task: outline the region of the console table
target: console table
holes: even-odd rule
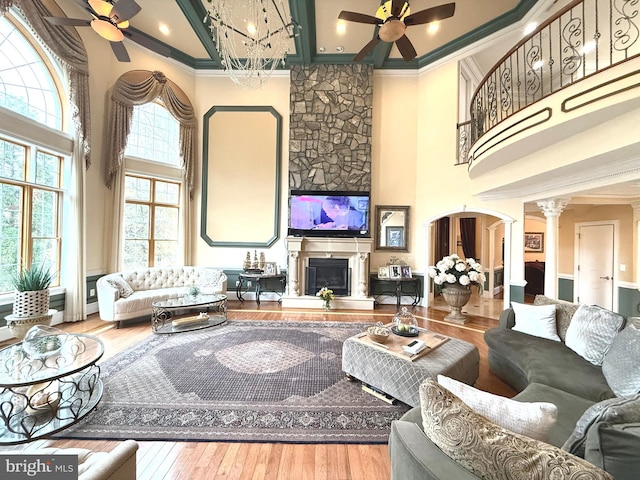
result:
[[[271,274],[249,273],[242,273],[238,275],[238,282],[236,288],[236,294],[239,301],[244,302],[243,294],[251,289],[249,282],[253,283],[257,305],[260,305],[260,295],[264,292],[270,292],[278,294],[280,298],[277,302],[281,302],[281,298],[285,291],[286,283],[286,274]],[[272,290],[266,288],[270,280],[278,284],[280,290]]]
[[[398,309],[401,304],[401,296],[406,295],[411,296],[413,300],[411,306],[417,306],[421,299],[422,282],[420,278],[401,278],[393,279],[374,276],[371,282],[371,293],[376,299],[377,304],[377,298],[383,295],[395,296]],[[407,290],[403,290],[403,285],[407,285]]]

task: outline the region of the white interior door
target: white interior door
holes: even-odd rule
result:
[[[577,301],[584,304],[597,305],[609,309],[613,309],[615,244],[614,239],[615,230],[613,224],[600,224],[586,225],[577,225],[578,256],[577,261]]]

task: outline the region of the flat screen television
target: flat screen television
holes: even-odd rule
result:
[[[309,191],[293,190],[290,195],[289,210],[289,235],[298,236],[353,237],[370,237],[370,192],[326,191]]]

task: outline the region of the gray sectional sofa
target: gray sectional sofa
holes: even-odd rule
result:
[[[601,358],[587,360],[591,352],[576,352],[565,343],[570,324],[578,309],[579,305],[536,296],[535,305],[552,304],[556,306],[557,341],[539,337],[513,330],[515,319],[514,309],[505,309],[499,320],[499,326],[485,332],[490,367],[493,372],[519,392],[513,399],[525,402],[551,402],[558,407],[557,421],[550,433],[549,443],[580,457],[612,474],[616,480],[639,479],[640,465],[640,346],[640,318],[624,318],[598,307],[582,306],[579,317],[584,320],[586,312],[593,317],[583,324],[588,326],[575,338],[576,327],[572,329],[571,346],[575,348],[576,339],[599,342]],[[399,421],[393,424],[389,441],[392,469],[392,479],[474,479],[478,478],[443,453],[424,433],[420,408],[413,408]]]

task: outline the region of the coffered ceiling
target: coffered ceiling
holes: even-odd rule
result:
[[[453,17],[440,21],[438,30],[431,34],[426,25],[415,25],[408,27],[406,33],[417,51],[417,58],[409,62],[404,61],[394,44],[382,42],[363,61],[381,69],[418,69],[479,40],[522,19],[538,3],[548,3],[548,0],[456,0],[455,13]],[[287,58],[287,64],[349,63],[360,49],[378,34],[376,26],[345,21],[343,34],[337,31],[339,13],[344,10],[373,15],[381,4],[380,0],[283,0],[283,4],[300,28],[299,33],[292,41],[290,53]],[[131,29],[167,45],[170,57],[188,66],[198,69],[220,69],[221,65],[207,24],[203,22],[209,5],[207,0],[136,0],[143,10],[131,20]],[[56,0],[68,17],[87,18],[88,13],[81,8],[82,0]],[[449,0],[410,0],[410,8],[412,13],[447,3]],[[165,26],[167,33],[160,33],[161,24]]]

